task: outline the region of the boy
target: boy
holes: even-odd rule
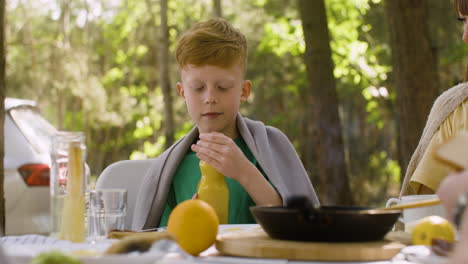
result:
[[[189,114],[195,126],[189,133],[154,160],[152,167],[143,180],[137,199],[132,225],[135,230],[166,225],[170,213],[177,204],[192,197],[196,192],[197,185],[200,178],[199,160],[203,160],[225,175],[229,190],[229,224],[254,223],[253,219],[249,212],[249,207],[253,205],[281,205],[287,197],[294,195],[304,195],[310,198],[315,205],[319,203],[307,174],[295,150],[285,135],[275,128],[265,126],[260,122],[244,118],[238,113],[240,103],[246,101],[251,91],[251,82],[244,79],[247,62],[247,44],[244,35],[223,19],[216,18],[197,24],[181,37],[177,45],[176,56],[179,67],[181,80],[177,85],[177,91],[186,103]]]

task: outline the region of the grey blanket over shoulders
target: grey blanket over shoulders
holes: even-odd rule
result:
[[[275,128],[266,126],[261,122],[252,120],[245,118],[238,114],[237,119],[237,125],[240,134],[264,171],[270,181],[274,186],[281,196],[284,202],[286,198],[295,195],[304,195],[310,198],[314,205],[319,205],[318,199],[307,173],[294,148],[289,140],[282,132]],[[142,183],[137,197],[132,224],[132,229],[137,230],[148,228],[157,227],[159,223],[167,198],[173,177],[180,163],[193,143],[199,137],[198,127],[194,127],[189,133],[179,140],[154,160],[153,164],[145,176]]]

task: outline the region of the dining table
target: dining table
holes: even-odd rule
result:
[[[8,264],[29,264],[34,257],[41,253],[57,250],[67,254],[71,254],[80,260],[82,264],[122,264],[126,263],[137,264],[182,264],[186,263],[201,264],[324,264],[344,263],[349,264],[436,264],[445,262],[447,258],[434,255],[429,248],[424,246],[406,246],[387,259],[375,261],[357,260],[346,261],[322,260],[323,258],[304,260],[297,259],[293,257],[279,258],[262,257],[262,248],[253,255],[228,255],[222,252],[223,237],[237,236],[239,234],[254,234],[262,232],[262,228],[256,224],[246,225],[220,225],[216,244],[206,250],[196,257],[185,254],[174,241],[156,241],[150,251],[143,253],[136,252],[121,255],[83,254],[83,252],[102,252],[116,241],[109,239],[98,241],[79,243],[74,243],[42,235],[29,234],[25,235],[0,237],[0,261],[2,251],[8,260]],[[329,254],[335,254],[339,256],[343,254],[343,250],[338,248],[335,253],[331,248],[323,248]],[[250,249],[249,245],[245,242],[245,248]],[[260,243],[254,246],[260,247]]]

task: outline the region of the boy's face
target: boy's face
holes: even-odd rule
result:
[[[237,64],[231,67],[226,68],[210,65],[197,66],[191,65],[184,66],[181,70],[181,82],[177,83],[177,88],[179,95],[183,97],[193,122],[197,124],[200,133],[219,132],[224,134],[229,137],[233,138],[237,137],[236,118],[240,103],[246,100],[250,94],[251,86],[251,81],[243,79],[243,70],[241,64]]]

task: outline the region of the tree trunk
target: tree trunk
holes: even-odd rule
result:
[[[333,73],[334,67],[331,56],[330,40],[324,0],[299,0],[299,8],[306,45],[305,57],[306,71],[310,86],[304,92],[304,98],[308,107],[306,111],[306,135],[303,147],[310,151],[315,151],[316,166],[311,165],[312,160],[308,157],[304,157],[307,168],[317,167],[319,182],[319,197],[322,204],[353,204],[344,155],[344,147],[338,110],[338,101],[335,81]]]
[[[386,2],[386,12],[388,17],[391,40],[394,84],[397,92],[397,112],[399,124],[399,163],[403,174],[418,143],[432,105],[438,94],[439,84],[439,79],[437,69],[436,57],[431,46],[430,33],[428,26],[428,5],[427,0],[392,0]]]
[[[216,17],[223,17],[222,10],[222,5],[221,0],[213,0],[213,15]]]
[[[4,124],[5,110],[4,105],[6,90],[6,78],[5,80],[6,65],[5,32],[5,0],[0,0],[0,46],[1,44],[0,53],[0,165],[1,163],[0,170],[0,236],[3,236],[5,233],[5,210],[4,187],[4,162],[3,164],[4,156]]]
[[[175,131],[174,124],[173,103],[171,87],[169,73],[169,43],[168,20],[167,16],[168,10],[168,0],[160,0],[160,15],[161,19],[160,22],[161,26],[160,31],[160,45],[158,54],[160,63],[160,82],[163,95],[164,99],[164,132],[166,140],[165,145],[166,149],[170,147],[173,144]]]

